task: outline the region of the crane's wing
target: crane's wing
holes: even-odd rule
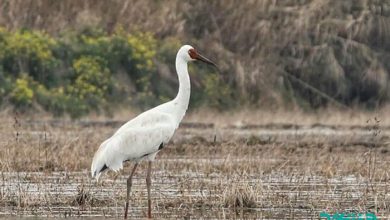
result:
[[[101,172],[108,168],[117,171],[123,168],[123,162],[129,160],[139,160],[159,151],[163,145],[167,143],[173,135],[176,128],[177,127],[170,115],[163,113],[150,113],[134,119],[135,120],[139,120],[132,123],[127,123],[120,128],[114,135],[102,143],[97,152],[95,153],[91,168],[92,176],[98,178]]]

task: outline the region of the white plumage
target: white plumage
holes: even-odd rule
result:
[[[149,160],[148,179],[150,176],[151,163],[155,158],[156,154],[167,144],[173,135],[183,117],[188,107],[190,96],[190,81],[187,64],[189,61],[198,60],[211,64],[215,66],[212,62],[198,53],[190,45],[184,45],[179,50],[176,57],[176,68],[179,80],[179,90],[177,95],[173,100],[158,106],[139,115],[122,126],[109,138],[102,143],[94,156],[91,167],[91,171],[92,177],[98,179],[102,172],[108,169],[118,171],[123,168],[123,162],[128,161],[134,161],[135,165],[131,174],[128,180],[127,203],[126,201],[125,219],[127,216],[129,194],[131,186],[132,176],[139,162],[143,159]],[[149,210],[148,217],[151,217],[150,193],[150,178],[148,185]]]
[[[94,157],[91,169],[92,176],[98,178],[101,173],[102,168],[105,166],[111,170],[118,171],[123,168],[122,162],[127,161],[138,161],[144,158],[149,160],[153,160],[161,145],[165,145],[173,135],[178,125],[174,118],[169,114],[153,109],[142,114],[125,124],[111,137],[102,143]]]

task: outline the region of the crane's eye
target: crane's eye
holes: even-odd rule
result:
[[[189,56],[193,59],[197,59],[198,55],[198,54],[195,49],[189,49],[188,54],[189,52]]]

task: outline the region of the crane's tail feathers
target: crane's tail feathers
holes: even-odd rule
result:
[[[91,173],[93,178],[96,178],[97,182],[99,178],[102,173],[108,169],[110,168],[105,164],[104,164],[102,168],[98,169],[91,168]]]
[[[98,151],[95,153],[91,166],[91,174],[92,178],[96,178],[97,182],[102,172],[109,168],[111,168],[108,164],[107,166],[106,160],[104,155],[105,153],[105,146],[109,139],[105,141],[99,146],[99,147]]]
[[[105,164],[99,169],[95,169],[95,168],[92,164],[91,172],[92,178],[94,178],[98,181],[99,178],[101,174],[108,170],[108,169],[112,170],[116,172],[117,172],[124,168],[123,167],[122,163],[118,164],[117,166],[113,167],[109,167]]]
[[[92,162],[91,169],[91,173],[92,177],[98,179],[101,174],[102,173],[108,169],[110,169],[116,172],[122,169],[123,169],[123,156],[125,155],[121,155],[119,151],[113,151],[107,152],[107,147],[111,146],[109,145],[111,138],[103,142],[100,146],[98,150],[95,154]]]
[[[109,169],[114,171],[117,172],[123,169],[123,163],[122,161],[117,159],[115,160],[111,160],[108,158],[104,157],[104,151],[102,151],[99,149],[94,156],[91,167],[91,174],[94,179],[95,177],[97,181],[102,173]]]
[[[99,154],[95,154],[91,167],[91,174],[92,178],[96,178],[96,180],[98,180],[102,172],[109,168],[101,157],[99,157]]]

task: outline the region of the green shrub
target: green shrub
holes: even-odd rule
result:
[[[69,102],[70,96],[66,94],[65,95],[65,91],[63,87],[54,88],[49,90],[42,85],[37,85],[36,90],[36,97],[37,101],[46,111],[50,112],[54,115],[57,116],[61,116],[67,112],[69,112],[74,118],[77,115],[69,111],[70,107],[69,106]]]
[[[178,89],[177,80],[164,78],[157,69],[156,62],[165,65],[171,73],[175,73],[175,58],[177,51],[181,44],[177,38],[169,38],[159,41],[149,32],[139,32],[127,33],[121,28],[117,28],[112,35],[100,29],[87,28],[78,32],[71,31],[61,33],[56,39],[40,31],[22,30],[12,32],[0,27],[0,95],[3,105],[7,99],[16,109],[37,108],[50,112],[57,116],[68,114],[75,119],[91,112],[100,112],[109,110],[110,104],[132,104],[143,109],[149,108],[169,100],[175,96]],[[194,81],[193,86],[192,104],[199,105],[206,102],[212,107],[224,109],[231,105],[231,89],[215,74],[210,74],[210,68],[203,65],[190,64],[191,77]]]
[[[157,42],[156,40],[151,33],[145,33],[137,32],[134,34],[128,35],[127,41],[131,49],[130,59],[134,62],[137,71],[151,71],[155,68],[154,65],[153,59],[156,55],[156,50]]]
[[[157,53],[157,42],[151,33],[145,33],[137,32],[127,36],[127,42],[129,46],[130,50],[129,59],[129,75],[131,79],[135,82],[136,90],[138,91],[134,100],[133,101],[140,107],[144,109],[155,105],[159,103],[160,101],[158,97],[156,86],[152,83],[157,81],[158,77],[156,73],[156,67],[154,63]]]
[[[2,43],[1,48],[2,52],[1,61],[4,71],[18,74],[26,72],[34,79],[49,85],[55,81],[56,76],[53,71],[58,62],[56,58],[53,55],[52,50],[58,45],[55,39],[41,32],[35,31],[21,31],[23,30],[11,33],[1,33],[5,31],[0,31],[1,38]]]
[[[17,107],[22,107],[24,108],[30,106],[32,103],[34,95],[34,92],[31,87],[31,80],[27,75],[23,74],[21,77],[17,79],[10,95],[10,99],[13,104]]]
[[[204,84],[204,88],[207,102],[209,107],[215,108],[220,110],[224,110],[229,109],[234,106],[235,101],[232,97],[232,92],[230,87],[222,81],[220,76],[214,73],[215,74],[209,74],[205,77]]]
[[[0,105],[5,103],[5,99],[12,90],[13,88],[13,84],[12,80],[10,76],[6,76],[4,72],[3,73],[1,66],[0,69]]]
[[[61,54],[66,55],[67,59],[77,60],[83,57],[94,57],[100,60],[103,68],[108,69],[112,75],[116,74],[125,73],[129,79],[136,88],[136,93],[132,100],[135,104],[141,107],[149,107],[156,103],[156,90],[152,90],[151,84],[155,75],[156,69],[153,61],[156,55],[157,42],[153,35],[149,33],[136,32],[132,34],[125,33],[122,28],[117,28],[111,36],[100,30],[96,30],[88,29],[80,34],[74,33],[70,33],[66,35],[60,41],[63,48]],[[122,100],[131,95],[118,91],[114,91],[118,88],[124,86],[113,86],[112,89],[117,96],[113,97],[112,100]],[[74,77],[71,82],[76,80]],[[89,89],[84,87],[84,90]],[[122,84],[120,82],[115,84]]]
[[[153,36],[149,33],[142,33],[138,32],[127,36],[127,41],[131,51],[129,55],[130,64],[131,68],[129,69],[130,73],[130,76],[135,82],[136,87],[140,94],[137,98],[142,106],[148,106],[148,103],[153,103],[154,96],[151,85],[151,81],[153,76],[156,72],[155,67],[153,60],[156,55],[156,41]]]
[[[86,56],[78,59],[73,62],[73,67],[75,74],[74,84],[67,87],[68,92],[72,97],[71,102],[81,106],[75,110],[80,114],[87,113],[92,110],[99,111],[99,107],[107,104],[107,94],[112,84],[109,70],[105,67],[105,63],[102,59],[94,57],[90,57]]]

